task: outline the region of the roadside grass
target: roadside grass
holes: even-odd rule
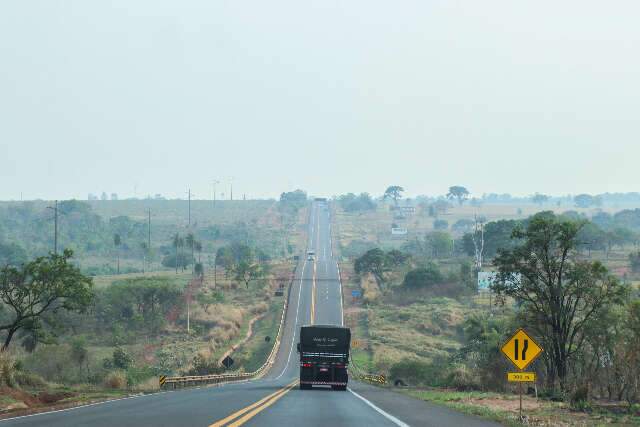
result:
[[[236,351],[232,355],[237,365],[242,367],[243,371],[248,372],[252,372],[258,369],[264,364],[272,349],[277,335],[282,312],[283,304],[282,298],[272,300],[268,311],[264,316],[254,323],[250,339]],[[268,342],[264,339],[269,336]]]
[[[402,390],[402,392],[419,399],[446,406],[464,413],[496,421],[509,426],[521,426],[524,424],[518,420],[518,412],[519,400],[518,395],[477,391],[465,392],[437,389],[415,389],[413,390]],[[523,415],[526,421],[525,425],[548,426],[599,426],[603,425],[622,426],[635,426],[640,425],[640,414],[634,415],[622,412],[613,412],[595,404],[592,413],[572,411],[566,403],[553,402],[534,398],[530,396],[523,396]]]

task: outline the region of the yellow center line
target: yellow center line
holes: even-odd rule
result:
[[[312,326],[315,322],[315,309],[316,287],[316,263],[314,263],[313,268],[312,286],[311,305],[311,320],[310,322]]]
[[[253,409],[262,405],[270,399],[278,397],[280,394],[284,394],[291,387],[295,386],[298,380],[294,380],[293,382],[271,394],[256,402],[232,414],[227,417],[212,424],[208,427],[220,427],[224,425],[241,416],[247,412]]]
[[[286,387],[288,388],[283,389],[282,392],[275,396],[270,400],[263,405],[253,410],[234,422],[228,425],[228,427],[238,427],[242,425],[248,421],[256,415],[267,408],[272,405],[286,394],[295,386],[295,381],[294,383]]]

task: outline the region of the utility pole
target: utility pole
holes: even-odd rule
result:
[[[188,195],[188,224],[190,228],[191,226],[191,198],[196,195],[191,192],[190,188],[189,188],[187,193]]]
[[[214,180],[213,183],[213,207],[215,207],[216,203],[216,184],[220,183],[219,182],[218,180]]]
[[[232,202],[233,198],[233,184],[231,181],[230,186],[230,199]]]
[[[54,207],[48,207],[48,209],[52,209],[54,212],[54,254],[56,254],[57,256],[58,250],[58,200],[55,200],[54,205]]]

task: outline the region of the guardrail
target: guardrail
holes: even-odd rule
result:
[[[289,285],[287,295],[284,301],[282,313],[276,337],[271,351],[264,364],[255,371],[247,373],[243,372],[224,374],[218,374],[198,376],[160,376],[159,381],[160,389],[165,389],[170,388],[174,389],[183,387],[215,384],[253,379],[262,377],[275,362],[275,358],[281,342],[291,291],[298,265],[296,264],[292,276],[293,278]]]

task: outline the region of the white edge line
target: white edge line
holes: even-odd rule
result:
[[[274,379],[276,380],[280,379],[284,374],[288,368],[292,352],[294,346],[296,333],[298,326],[298,320],[300,304],[302,289],[302,283],[307,262],[306,259],[303,263],[302,271],[301,272],[300,281],[296,311],[295,323],[293,331],[292,340],[290,349],[286,364],[285,365],[281,374]]]
[[[78,406],[50,411],[42,412],[31,414],[7,418],[0,420],[0,423],[5,422],[12,421],[20,419],[44,415],[71,411],[115,402],[139,398],[153,396],[157,396],[163,394],[169,393],[173,393],[175,391],[171,390],[172,391],[166,391],[132,396],[102,401]]]
[[[365,398],[355,392],[350,388],[348,388],[348,391],[358,398],[362,400],[366,404],[380,414],[395,424],[400,427],[410,427],[410,426],[397,418],[381,409],[375,405]]]

